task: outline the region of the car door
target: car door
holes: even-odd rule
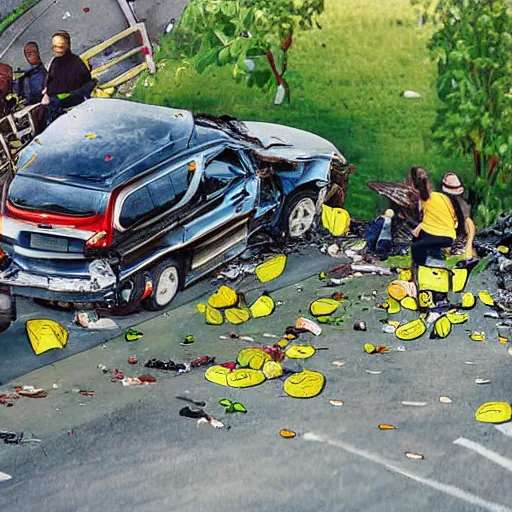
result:
[[[206,265],[215,266],[226,259],[243,251],[247,244],[248,224],[251,214],[254,209],[257,192],[256,179],[250,166],[241,152],[233,148],[226,148],[206,155],[201,181],[198,192],[200,196],[199,204],[194,210],[193,215],[185,223],[185,243],[190,243],[193,253],[190,270],[194,271]]]

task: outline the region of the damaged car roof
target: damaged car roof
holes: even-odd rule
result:
[[[115,183],[116,178],[122,174],[125,181],[162,161],[187,148],[194,130],[194,120],[191,112],[115,99],[90,99],[56,120],[24,149],[20,152],[17,167],[20,174],[66,182],[81,183],[93,188],[110,189]]]

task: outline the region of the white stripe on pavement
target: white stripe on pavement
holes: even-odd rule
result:
[[[507,436],[512,437],[512,422],[510,422],[503,424],[499,425],[495,425],[495,428],[499,430],[502,433]]]
[[[5,481],[12,479],[12,476],[6,473],[4,473],[0,471],[0,482]]]
[[[321,442],[331,445],[380,465],[391,471],[421,483],[427,486],[475,506],[478,506],[491,512],[512,512],[512,509],[494,502],[487,501],[471,493],[467,492],[462,489],[426,478],[420,476],[393,465],[381,457],[343,442],[339,441],[332,441],[326,437],[311,433],[304,433],[303,438],[308,441]]]
[[[477,443],[468,439],[461,437],[454,441],[453,444],[463,446],[477,453],[508,470],[512,472],[512,460],[502,456],[496,452],[492,451]]]

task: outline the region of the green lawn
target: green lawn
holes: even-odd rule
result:
[[[402,181],[411,165],[422,165],[430,171],[436,182],[447,170],[454,170],[467,179],[471,179],[471,162],[467,159],[443,156],[430,138],[430,128],[434,120],[437,101],[435,90],[435,64],[430,61],[426,45],[429,29],[416,27],[417,18],[408,0],[327,0],[325,12],[320,21],[323,29],[304,32],[297,36],[291,49],[287,77],[292,89],[292,105],[273,106],[273,96],[233,82],[228,68],[211,68],[202,76],[189,71],[184,73],[178,85],[175,79],[176,66],[173,62],[157,73],[154,86],[144,87],[142,78],[135,89],[134,100],[216,114],[231,114],[241,119],[276,122],[312,131],[332,141],[357,169],[351,180],[346,207],[353,216],[364,219],[373,217],[384,204],[366,185],[369,180]],[[404,99],[400,94],[407,88],[422,93],[419,100]]]

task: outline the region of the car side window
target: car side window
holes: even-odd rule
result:
[[[187,189],[187,182],[188,164],[175,169],[170,172],[152,181],[131,193],[125,200],[122,207],[119,219],[121,226],[127,229],[139,222],[150,218],[174,207],[183,197]]]
[[[204,172],[204,190],[207,197],[215,195],[228,187],[229,184],[237,178],[245,176],[246,172],[241,162],[238,154],[234,151],[230,149],[226,150],[207,161]]]

